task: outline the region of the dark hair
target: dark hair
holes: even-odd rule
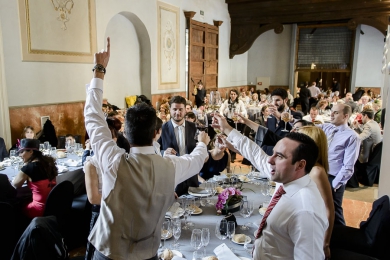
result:
[[[192,105],[190,103],[186,103],[186,106],[190,106],[191,110],[193,109]]]
[[[34,161],[37,161],[37,165],[40,171],[41,172],[45,173],[47,177],[50,181],[54,179],[58,174],[58,170],[55,164],[55,159],[49,156],[44,156],[41,151],[35,150],[31,150],[33,151],[32,155],[26,163],[30,163]],[[25,150],[28,151],[32,151],[30,150]]]
[[[149,99],[144,95],[141,95],[137,96],[137,98],[135,104],[144,103],[150,106],[152,106],[152,105]]]
[[[156,117],[156,125],[155,130],[158,131],[162,128],[163,122],[159,117]]]
[[[365,110],[364,110],[360,113],[363,115],[367,115],[369,119],[373,119],[374,118],[374,114],[375,114],[373,109],[367,109]]]
[[[140,103],[133,106],[128,109],[126,115],[125,126],[125,130],[126,136],[130,144],[135,145],[146,146],[152,144],[156,127],[157,118],[156,113],[154,108],[144,103]]]
[[[234,103],[238,103],[238,99],[239,101],[238,96],[239,95],[237,90],[236,89],[232,89],[229,91],[229,95],[230,97],[230,92],[232,92],[236,93],[237,97],[234,101]],[[229,97],[229,104],[231,100]]]
[[[265,105],[261,108],[261,112],[263,115],[264,112],[268,107],[269,106]]]
[[[270,92],[268,88],[265,88],[264,91],[267,96]]]
[[[287,98],[288,96],[287,92],[286,90],[281,88],[276,88],[278,89],[273,90],[271,94],[271,98],[273,96],[280,96],[283,100]]]
[[[297,161],[304,160],[306,161],[305,172],[307,175],[311,170],[312,168],[315,164],[317,162],[319,151],[318,147],[312,138],[311,138],[307,135],[299,133],[292,132],[288,134],[285,137],[291,140],[295,141],[299,143],[298,147],[293,151],[292,162],[294,165]]]
[[[122,125],[121,121],[117,118],[113,117],[108,117],[107,116],[106,121],[109,127],[113,127],[115,130],[119,131],[121,129]]]
[[[300,119],[302,120],[297,120],[294,124],[294,125],[298,123],[301,123],[303,127],[304,126],[313,126],[315,125],[311,122],[304,120]]]
[[[193,112],[190,112],[186,113],[185,117],[193,119],[196,119],[196,117],[194,113]]]
[[[117,111],[114,110],[110,112],[107,114],[108,117],[112,117],[119,114]]]
[[[171,107],[173,103],[179,104],[183,104],[184,106],[184,108],[187,104],[186,99],[184,97],[180,96],[174,96],[170,99],[169,104]]]

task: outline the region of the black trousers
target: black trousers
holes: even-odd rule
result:
[[[335,192],[333,187],[332,186],[332,182],[336,176],[328,175],[328,179],[330,183],[332,190],[333,202],[334,200],[335,216],[334,225],[346,225],[345,220],[343,215],[343,211],[342,204],[343,196],[345,189],[345,185],[340,186]]]
[[[99,251],[95,251],[93,258],[93,260],[114,260],[105,256],[101,253]],[[145,260],[158,260],[157,253],[154,257],[147,259]]]

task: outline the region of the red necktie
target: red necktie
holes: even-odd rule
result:
[[[280,199],[282,195],[286,193],[283,188],[283,186],[280,186],[276,192],[269,205],[263,217],[260,225],[256,235],[256,239],[260,237],[263,229],[265,227],[266,223],[266,221],[272,210]]]

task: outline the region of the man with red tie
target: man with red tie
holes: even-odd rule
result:
[[[316,162],[318,155],[318,148],[314,141],[306,135],[298,133],[291,133],[277,143],[272,156],[266,155],[258,145],[229,126],[225,118],[215,114],[213,127],[221,129],[228,137],[228,141],[261,172],[268,174],[271,180],[277,182],[277,189],[263,218],[256,235],[255,246],[252,259],[324,259],[323,242],[328,223],[325,205],[316,185],[310,178],[308,174]]]

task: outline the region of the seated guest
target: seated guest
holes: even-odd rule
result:
[[[160,111],[157,115],[163,122],[164,123],[165,123],[170,120],[169,110],[169,106],[160,106]]]
[[[253,93],[252,96],[252,100],[250,101],[250,105],[252,105],[257,106],[259,103],[258,95],[257,93]]]
[[[381,119],[382,109],[381,110],[382,104],[382,100],[377,99],[373,101],[372,106],[373,109],[375,113],[374,116],[374,121],[378,122],[376,123],[381,123]]]
[[[359,134],[359,139],[361,140],[360,151],[358,159],[360,163],[364,163],[368,162],[369,157],[373,149],[378,143],[382,141],[381,130],[379,124],[373,120],[374,116],[374,110],[368,108],[361,112],[362,118],[362,124],[359,124],[356,119],[353,123],[353,127],[355,131]]]
[[[185,116],[185,120],[191,122],[195,122],[196,120],[196,115],[192,112],[187,112]]]
[[[186,113],[193,112],[193,108],[191,104],[187,103],[189,102],[187,100],[186,109]]]
[[[8,157],[8,153],[7,152],[5,143],[3,138],[0,137],[0,162],[4,160],[4,158]]]
[[[201,178],[201,182],[208,179],[213,178],[214,175],[220,175],[220,172],[224,171],[226,168],[229,173],[230,169],[230,155],[227,151],[226,146],[218,141],[217,134],[209,144],[210,149],[208,152],[208,158],[201,170],[199,174]]]
[[[318,109],[314,106],[310,109],[309,115],[304,116],[302,119],[313,123],[315,124],[318,123],[323,124],[324,122],[324,121],[321,115],[319,115],[319,113]]]
[[[22,134],[21,135],[21,139],[37,139],[34,128],[31,126],[26,126],[23,130]],[[17,150],[19,149],[20,143],[20,139],[17,139],[17,143],[12,146],[10,150],[16,149]]]
[[[330,114],[330,109],[328,101],[324,99],[325,100],[321,100],[317,103],[316,108],[318,109],[319,113],[319,115],[323,115]]]
[[[260,97],[260,101],[258,105],[260,106],[261,105],[267,105],[268,103],[267,99],[267,95],[263,94],[261,94]]]
[[[156,133],[156,135],[153,140],[153,146],[156,154],[160,155],[161,156],[160,144],[157,142],[161,135],[162,131],[162,127],[163,123],[161,119],[157,117],[156,120],[157,120],[156,125],[156,129],[155,127]]]
[[[22,210],[27,217],[31,218],[43,216],[46,200],[51,190],[56,184],[56,176],[59,174],[53,158],[49,156],[44,156],[39,150],[39,141],[35,139],[22,139],[21,142],[20,148],[18,152],[25,164],[17,175],[13,181],[13,186],[17,188],[21,187],[26,180],[27,184],[32,191],[32,201],[23,206]]]
[[[256,123],[265,127],[266,127],[268,118],[270,115],[270,113],[267,105],[263,105],[265,106],[262,106],[261,110],[261,114],[260,116],[256,118],[255,123]]]
[[[66,143],[72,146],[76,143],[76,141],[73,135],[69,134],[67,134],[66,137]]]

